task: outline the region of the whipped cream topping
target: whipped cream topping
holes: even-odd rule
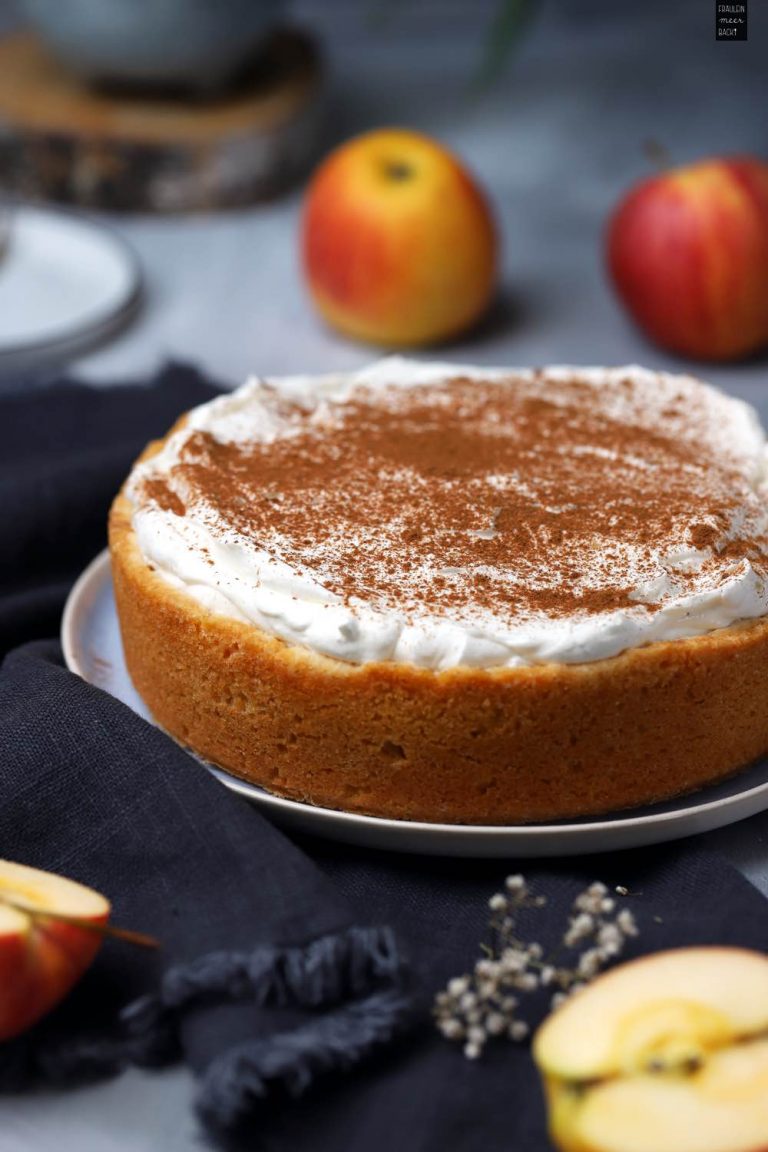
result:
[[[256,380],[193,411],[153,458],[135,467],[126,486],[139,547],[150,566],[210,611],[253,623],[284,640],[348,662],[399,661],[440,670],[462,665],[492,667],[595,661],[655,641],[694,636],[768,613],[768,527],[765,435],[752,408],[692,379],[632,367],[613,369],[558,367],[536,372],[388,359],[353,374]]]

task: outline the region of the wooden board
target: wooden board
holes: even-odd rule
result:
[[[31,33],[13,34],[0,39],[0,190],[5,193],[99,208],[164,212],[209,209],[249,204],[276,195],[303,174],[318,152],[322,118],[321,65],[313,40],[299,31],[277,33],[267,50],[231,92],[214,98],[177,98],[97,91],[87,87],[59,65]]]

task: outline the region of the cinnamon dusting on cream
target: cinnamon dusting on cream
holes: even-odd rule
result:
[[[299,572],[308,573],[342,603],[401,613],[406,619],[425,612],[463,621],[490,615],[509,626],[540,617],[555,619],[632,608],[655,612],[669,599],[719,587],[746,558],[764,575],[768,552],[761,502],[742,459],[719,447],[711,409],[684,390],[649,396],[648,384],[629,377],[601,388],[577,378],[551,378],[544,374],[504,379],[456,378],[411,388],[359,386],[341,401],[325,400],[313,409],[276,399],[286,434],[266,440],[222,442],[210,431],[191,430],[167,474],[144,474],[133,499],[180,515],[184,510],[203,520],[214,537],[242,539]]]

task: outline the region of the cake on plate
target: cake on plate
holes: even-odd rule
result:
[[[472,824],[529,822],[605,813],[684,794],[734,772],[768,750],[768,525],[765,436],[752,408],[691,378],[636,368],[497,370],[389,358],[354,374],[255,380],[184,415],[164,439],[147,447],[112,507],[110,539],[116,598],[127,664],[136,687],[161,727],[200,756],[277,794],[322,806],[394,818]]]

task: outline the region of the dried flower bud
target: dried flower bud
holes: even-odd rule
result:
[[[492,999],[496,996],[498,989],[498,980],[494,979],[490,980],[478,980],[477,987],[477,993],[480,1000],[487,1001]]]
[[[637,925],[633,913],[628,909],[622,909],[617,916],[617,924],[620,930],[627,936],[636,936],[638,933]]]
[[[613,944],[621,945],[622,939],[622,933],[617,924],[611,923],[606,923],[600,927],[596,935],[597,943],[602,946]]]
[[[622,950],[622,941],[611,941],[601,945],[601,951],[603,956],[606,960],[618,956]]]
[[[502,1012],[498,1011],[489,1014],[486,1020],[485,1027],[489,1035],[499,1035],[504,1032],[506,1025],[506,1017]]]
[[[525,953],[519,949],[515,948],[505,948],[500,957],[500,965],[503,972],[508,973],[515,973],[524,970],[527,964],[527,957]]]
[[[523,972],[518,975],[515,981],[515,986],[522,991],[533,991],[539,986],[539,979],[536,974],[529,972]]]
[[[595,976],[601,967],[602,959],[601,952],[597,949],[590,949],[582,954],[577,965],[577,970],[580,976],[591,978]]]
[[[595,927],[595,923],[593,915],[586,913],[580,913],[573,921],[571,926],[574,932],[581,936],[585,936],[593,931]]]
[[[505,886],[508,891],[514,893],[523,893],[528,889],[524,877],[519,874],[506,876]]]
[[[447,987],[447,992],[453,997],[458,997],[468,989],[470,983],[469,976],[465,976],[455,977],[450,980]]]

